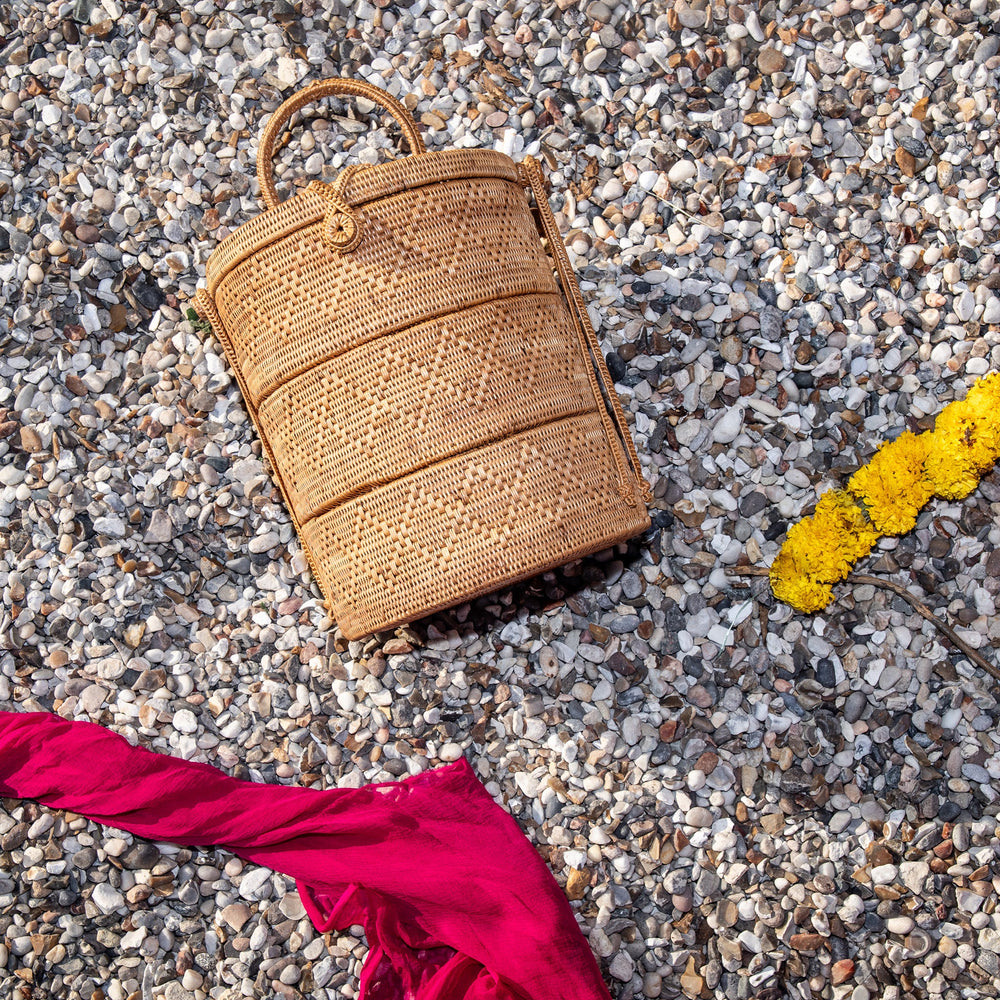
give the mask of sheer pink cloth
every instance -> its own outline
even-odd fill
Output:
[[[250,783],[231,778],[212,767],[146,751],[95,724],[68,721],[47,713],[0,713],[0,796],[33,799],[148,838],[191,845],[220,845],[246,859],[294,877],[310,918],[320,931],[363,924],[370,949],[361,978],[362,1000],[607,1000],[609,994],[562,891],[513,819],[493,802],[465,760],[396,783],[333,791]]]

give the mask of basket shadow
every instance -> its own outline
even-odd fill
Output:
[[[455,629],[460,635],[473,634],[481,636],[501,628],[525,611],[533,616],[569,603],[571,613],[589,617],[605,587],[611,565],[621,562],[627,570],[635,565],[649,541],[644,533],[627,542],[509,585],[453,608],[440,611],[411,623],[408,627],[423,636],[431,625],[442,634]]]

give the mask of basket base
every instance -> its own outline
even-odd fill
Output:
[[[553,561],[530,568],[518,574],[496,581],[443,601],[437,606],[421,611],[418,616],[388,622],[375,628],[355,632],[350,630],[349,622],[337,619],[338,626],[345,638],[352,640],[359,639],[376,632],[411,624],[434,614],[472,601],[488,594],[495,593],[544,573],[605,550],[634,537],[648,527],[650,523],[648,517],[645,522],[636,529],[625,532],[620,537],[605,539],[584,549],[563,555]]]
[[[646,508],[625,502],[618,494],[616,477],[601,419],[594,411],[548,423],[432,466],[346,502],[301,526],[302,541],[310,550],[328,606],[345,636],[352,639],[417,619],[609,547],[644,530],[650,524]]]

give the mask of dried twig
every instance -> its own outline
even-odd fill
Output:
[[[846,580],[850,583],[865,584],[886,588],[906,600],[917,613],[930,622],[971,660],[995,678],[1000,680],[1000,669],[990,663],[958,636],[954,629],[934,615],[930,608],[911,594],[902,586],[891,581],[868,575],[851,573]]]
[[[984,658],[958,635],[954,629],[936,616],[929,607],[913,595],[903,586],[894,582],[870,575],[853,573],[847,577],[846,582],[850,584],[865,584],[887,589],[903,599],[922,617],[933,625],[956,647],[974,663],[995,678],[1000,680],[1000,670]],[[747,567],[727,567],[727,574],[737,576],[768,576],[769,570],[765,567]]]

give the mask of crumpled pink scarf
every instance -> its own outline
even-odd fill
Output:
[[[513,819],[493,802],[465,760],[395,783],[331,791],[251,783],[228,777],[213,767],[147,751],[92,723],[69,722],[49,713],[0,713],[0,796],[30,798],[151,839],[194,845],[220,845],[246,859],[294,877],[309,916],[320,932],[363,924],[370,950],[360,979],[362,1000],[608,1000],[609,994],[563,892]]]

